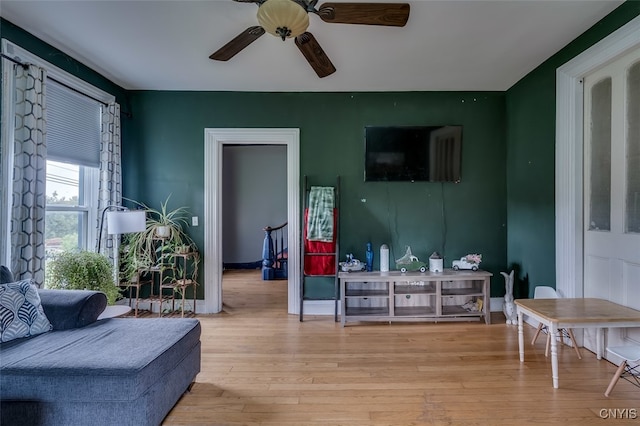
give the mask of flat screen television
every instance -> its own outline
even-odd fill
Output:
[[[461,160],[462,126],[457,125],[441,126],[417,126],[387,127],[369,126],[365,127],[365,168],[364,177],[365,181],[390,181],[459,182],[461,178]]]

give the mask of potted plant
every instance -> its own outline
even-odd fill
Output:
[[[120,254],[121,258],[120,279],[127,281],[135,280],[139,271],[170,264],[173,260],[171,255],[182,250],[184,246],[196,247],[191,239],[183,230],[183,225],[188,226],[188,211],[186,207],[180,207],[173,209],[168,208],[170,196],[161,204],[159,211],[142,203],[130,200],[144,208],[147,214],[146,227],[143,232],[124,235]]]
[[[115,284],[113,267],[108,258],[98,253],[86,251],[65,251],[53,256],[55,257],[47,262],[46,271],[46,280],[45,285],[47,288],[58,289],[94,290],[102,292],[106,294],[109,305],[113,305],[120,296],[119,288]]]
[[[152,237],[167,238],[173,241],[181,239],[185,236],[182,230],[182,225],[188,225],[187,219],[188,215],[188,210],[182,206],[169,211],[167,208],[170,196],[162,203],[159,211],[144,205],[147,215],[147,233],[152,234]]]

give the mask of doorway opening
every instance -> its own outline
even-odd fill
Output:
[[[223,156],[223,146],[228,145],[286,145],[287,186],[288,258],[287,311],[291,314],[298,314],[298,309],[300,276],[296,271],[300,270],[300,255],[299,195],[300,191],[299,174],[299,129],[226,129],[206,128],[205,133],[205,175],[204,190],[205,194],[204,223],[205,242],[204,253],[204,305],[205,313],[216,313],[222,311],[222,283],[223,261],[222,226],[222,197],[224,181],[222,172]]]
[[[287,223],[287,194],[286,145],[266,145],[224,144],[223,149],[222,231],[223,247],[222,253],[223,261],[222,292],[224,312],[256,313],[266,310],[273,311],[279,309],[281,314],[287,311],[287,278],[263,280],[263,278],[275,278],[273,272],[275,268],[283,274],[286,269],[286,262],[274,263],[269,271],[262,272],[265,228],[276,228]],[[272,250],[277,250],[280,257],[286,258],[287,253],[286,228],[280,228],[277,232],[270,232]]]

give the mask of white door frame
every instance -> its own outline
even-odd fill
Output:
[[[205,242],[203,267],[206,280],[204,284],[204,313],[216,313],[222,311],[222,175],[223,145],[247,145],[252,144],[285,145],[287,149],[287,199],[288,243],[288,314],[299,314],[300,256],[300,188],[299,175],[300,171],[299,158],[299,129],[271,128],[231,129],[225,128],[205,128],[204,137],[204,227]]]
[[[583,297],[583,149],[583,97],[582,78],[599,67],[632,49],[640,47],[640,15],[556,70],[556,161],[555,165],[556,267],[556,289],[562,297]]]

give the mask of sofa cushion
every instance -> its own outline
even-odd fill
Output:
[[[5,400],[35,400],[44,402],[81,401],[130,401],[143,394],[172,370],[200,344],[200,322],[196,319],[179,319],[161,318],[149,319],[116,318],[101,320],[80,329],[57,331],[19,342],[10,342],[1,346],[2,360],[0,367],[0,386]]]
[[[52,325],[54,330],[63,330],[83,327],[96,321],[99,315],[103,312],[107,305],[107,296],[102,292],[87,290],[38,289],[44,311]]]
[[[12,273],[6,266],[2,265],[0,267],[0,284],[9,283],[14,282],[13,274]]]
[[[37,288],[30,280],[17,281],[19,282],[0,284],[0,342],[6,342],[21,338],[33,336],[52,330],[52,326],[45,314],[43,310]]]

